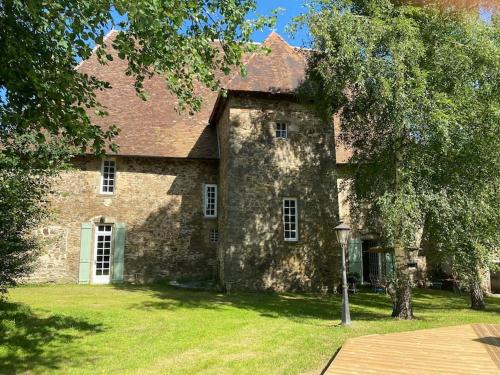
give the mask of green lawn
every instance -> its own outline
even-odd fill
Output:
[[[0,373],[49,373],[53,372],[76,373],[94,373],[243,374],[283,374],[318,373],[347,337],[476,322],[500,322],[500,299],[489,299],[487,312],[474,312],[467,309],[468,299],[445,292],[416,289],[414,300],[417,319],[411,322],[395,321],[389,317],[390,302],[387,296],[368,293],[361,293],[351,297],[351,312],[354,323],[349,329],[338,326],[340,311],[340,296],[285,294],[236,293],[229,296],[210,292],[179,290],[159,285],[143,286],[33,286],[21,287],[12,291],[8,303],[0,304]]]

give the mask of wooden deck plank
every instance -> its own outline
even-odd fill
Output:
[[[477,374],[500,374],[500,324],[474,324],[389,334],[364,336],[347,340],[325,373],[329,375],[353,375],[360,374],[373,375],[377,374],[392,375],[419,374],[423,375],[446,374],[460,375]]]

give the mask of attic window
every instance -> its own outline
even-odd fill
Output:
[[[288,137],[288,125],[285,123],[276,123],[276,138],[287,139]]]

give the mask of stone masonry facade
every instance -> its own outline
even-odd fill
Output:
[[[197,93],[204,100],[201,110],[193,114],[176,112],[176,101],[159,76],[148,77],[144,85],[150,95],[146,102],[137,98],[132,78],[126,75],[127,63],[117,57],[103,67],[94,55],[78,66],[77,70],[110,83],[111,89],[97,92],[97,99],[110,112],[101,126],[115,124],[122,130],[116,140],[120,151],[102,160],[90,155],[75,158],[72,170],[64,173],[54,181],[54,192],[51,196],[51,219],[37,231],[44,249],[28,282],[65,283],[151,282],[157,280],[212,280],[222,288],[285,291],[333,291],[339,282],[340,254],[333,229],[340,219],[349,221],[348,208],[339,187],[349,168],[349,151],[335,142],[339,121],[324,120],[316,116],[311,103],[302,103],[296,93],[306,79],[307,51],[290,46],[277,33],[271,33],[264,43],[272,52],[268,54],[253,53],[244,58],[248,74],[244,77],[237,74],[221,77],[221,84],[227,90],[225,96],[203,88]],[[390,256],[372,253],[376,246],[376,234],[366,233],[352,223],[355,238],[349,243],[349,267],[368,281],[374,273],[381,277],[390,264]],[[115,164],[114,191],[101,194],[107,174],[103,164],[106,159]],[[112,31],[106,38],[107,47],[117,34]],[[291,219],[289,206],[291,201],[294,206]],[[108,267],[105,274],[97,270]]]
[[[221,142],[220,168],[221,200],[219,259],[221,265],[223,282],[247,289],[297,290],[321,290],[330,289],[334,283],[333,277],[338,266],[338,258],[332,228],[338,219],[333,132],[332,127],[313,116],[311,110],[290,100],[282,99],[235,96],[230,98],[218,124],[218,132]],[[285,241],[283,237],[283,210],[282,203],[284,198],[296,198],[298,206],[298,241]],[[277,123],[288,123],[288,139],[275,138],[275,128]]]
[[[331,126],[323,123],[307,108],[290,99],[260,98],[236,96],[226,103],[223,113],[215,124],[220,144],[220,160],[204,160],[116,156],[105,159],[116,161],[116,189],[113,195],[100,195],[101,160],[91,156],[75,159],[73,170],[65,173],[54,182],[55,192],[51,198],[53,219],[38,231],[45,244],[45,251],[39,260],[36,270],[28,282],[78,283],[80,243],[80,226],[84,222],[107,224],[125,223],[124,282],[148,282],[161,279],[214,280],[222,286],[259,290],[332,290],[339,263],[332,227],[338,219],[333,132]],[[298,203],[298,241],[289,242],[283,239],[283,200],[286,196],[296,198]],[[218,218],[208,218],[203,215],[203,184],[218,185]],[[288,139],[275,138],[276,122],[288,123]],[[212,242],[210,235],[216,229],[219,243]]]
[[[38,231],[45,249],[37,264],[37,269],[27,281],[34,282],[77,283],[79,274],[80,242],[80,227],[83,222],[102,223],[126,223],[126,237],[124,257],[124,280],[128,282],[148,282],[163,278],[174,279],[184,278],[211,279],[215,277],[216,246],[210,242],[209,233],[218,226],[216,220],[204,218],[202,210],[203,183],[217,183],[218,175],[217,162],[212,160],[183,160],[137,157],[115,157],[117,170],[115,195],[99,195],[99,187],[101,171],[101,161],[91,156],[75,160],[73,170],[64,174],[54,182],[55,192],[51,198],[53,219]]]

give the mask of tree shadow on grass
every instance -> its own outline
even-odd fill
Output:
[[[157,283],[146,285],[115,285],[121,290],[132,292],[149,292],[155,299],[131,305],[130,308],[135,309],[151,310],[156,309],[173,310],[187,308],[222,310],[228,307],[239,308],[258,312],[262,317],[276,318],[283,317],[297,321],[304,321],[309,319],[330,320],[338,320],[341,313],[341,299],[340,295],[258,292],[236,292],[229,295],[210,291],[194,290],[174,288],[164,284]],[[352,297],[351,309],[358,320],[367,320],[387,317],[390,313],[391,302],[386,295],[364,294],[362,297],[357,295]]]
[[[467,293],[457,294],[449,291],[426,289],[416,289],[413,294],[414,310],[441,310],[445,309],[450,310],[468,310],[470,305],[469,294]],[[500,298],[485,298],[487,309],[480,311],[473,311],[479,313],[483,312],[487,313],[496,312],[500,313]]]
[[[262,317],[277,318],[285,318],[300,322],[304,322],[308,320],[339,320],[341,312],[341,295],[259,292],[236,292],[229,295],[212,291],[175,288],[163,283],[136,285],[124,284],[114,286],[121,290],[131,292],[145,292],[150,294],[154,299],[132,304],[130,309],[151,310],[172,310],[188,308],[222,310],[230,307],[254,311],[258,312]],[[366,320],[391,319],[392,304],[389,296],[382,293],[362,292],[350,296],[350,305],[352,317],[359,321]],[[414,303],[417,320],[427,320],[418,313],[433,310],[449,311],[454,310],[463,310],[468,308],[468,300],[466,295],[459,296],[450,292],[416,289],[414,293]],[[487,311],[500,311],[500,301],[491,300]]]
[[[58,369],[62,362],[75,362],[79,357],[75,350],[67,351],[67,345],[83,334],[102,332],[102,326],[98,324],[92,324],[82,319],[77,319],[69,316],[53,315],[42,318],[33,313],[27,305],[16,303],[0,302],[0,374],[9,374],[30,372],[36,369]]]

